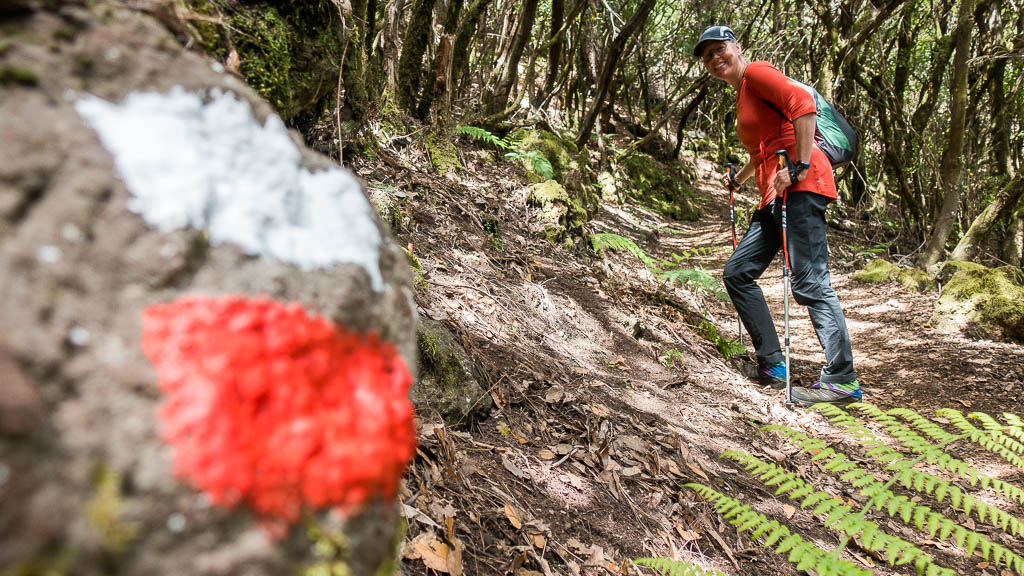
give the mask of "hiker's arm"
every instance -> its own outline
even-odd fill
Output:
[[[737,183],[741,185],[753,175],[755,168],[755,164],[748,159],[748,161],[744,165],[737,173],[735,179]]]
[[[797,118],[793,121],[793,125],[796,141],[796,155],[792,158],[792,162],[803,162],[810,163],[814,141],[814,136],[816,128],[816,113],[808,113]],[[789,187],[792,183],[790,179],[788,170],[780,169],[776,174],[773,185],[777,191],[782,191]],[[798,181],[804,180],[808,174],[806,170],[799,173]]]

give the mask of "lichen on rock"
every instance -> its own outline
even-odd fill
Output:
[[[948,262],[940,269],[939,277],[949,277],[935,306],[933,321],[938,327],[948,330],[960,330],[969,336],[988,339],[1024,342],[1024,270],[1014,267],[987,268],[976,264],[960,262]]]

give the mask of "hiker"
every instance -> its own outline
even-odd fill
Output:
[[[851,343],[841,306],[829,280],[825,212],[827,205],[838,195],[830,161],[814,143],[816,120],[815,98],[766,61],[747,62],[733,30],[725,26],[711,26],[703,32],[693,50],[711,76],[724,81],[736,89],[737,132],[750,158],[738,173],[725,175],[725,185],[737,188],[753,176],[762,197],[748,229],[724,268],[723,280],[743,324],[751,338],[757,354],[759,381],[781,390],[786,384],[787,370],[776,329],[763,294],[756,282],[782,247],[782,207],[784,190],[788,213],[787,240],[795,302],[806,307],[827,359],[817,383],[808,387],[792,386],[792,400],[801,407],[821,402],[840,404],[861,400],[862,394],[854,370]],[[789,170],[780,169],[775,152],[784,148],[796,166],[797,180],[791,183]]]

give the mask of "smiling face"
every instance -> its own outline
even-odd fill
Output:
[[[706,70],[714,77],[732,83],[743,75],[744,61],[738,44],[730,41],[709,41],[703,47],[701,57]]]

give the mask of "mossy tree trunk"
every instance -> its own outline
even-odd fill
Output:
[[[979,216],[974,220],[967,232],[954,249],[950,259],[957,260],[973,261],[977,258],[996,223],[1001,221],[1008,222],[1010,231],[1015,232],[1015,222],[1020,217],[1015,217],[1014,208],[1018,206],[1024,193],[1024,180],[1017,174]]]
[[[954,214],[960,201],[960,188],[959,183],[962,166],[961,154],[964,146],[965,117],[967,112],[968,62],[972,33],[972,17],[974,0],[962,0],[960,7],[956,35],[956,50],[953,67],[952,94],[950,105],[951,118],[948,135],[949,146],[943,151],[941,174],[941,182],[943,187],[942,204],[931,235],[926,243],[919,260],[920,265],[929,266],[938,262],[955,223]]]
[[[502,113],[508,104],[509,96],[518,77],[518,68],[521,57],[532,34],[533,25],[536,18],[538,0],[523,0],[516,30],[511,43],[508,57],[502,65],[499,78],[493,89],[484,95],[485,110],[490,116]]]
[[[366,85],[367,61],[365,47],[365,39],[367,35],[367,0],[350,0],[348,5],[352,11],[344,15],[346,30],[344,57],[341,73],[341,79],[345,89],[343,105],[339,114],[339,124],[347,124],[351,129],[347,132],[354,133],[361,127],[365,119],[368,105],[368,95]]]
[[[418,102],[423,70],[423,59],[430,36],[432,21],[432,16],[435,0],[416,0],[413,10],[403,41],[403,45],[398,68],[398,93],[400,106],[410,114],[415,114]]]

